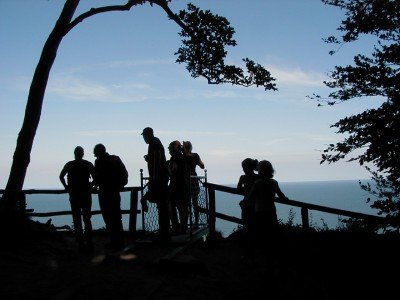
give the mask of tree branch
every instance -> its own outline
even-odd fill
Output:
[[[191,29],[187,26],[185,24],[170,8],[168,5],[168,1],[166,0],[153,0],[152,3],[156,4],[162,8],[167,14],[169,18],[177,23],[186,33],[190,34],[191,38],[195,40],[197,40],[195,35]]]
[[[107,6],[96,8],[92,8],[88,11],[80,15],[73,20],[65,30],[65,34],[66,34],[81,22],[90,17],[97,14],[113,11],[128,11],[134,6],[142,4],[146,2],[148,2],[152,3],[154,1],[144,0],[128,0],[128,2],[124,5],[119,5]]]

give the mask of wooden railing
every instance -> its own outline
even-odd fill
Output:
[[[370,221],[385,223],[386,219],[383,217],[366,214],[333,208],[292,200],[283,201],[276,197],[274,202],[301,208],[302,227],[305,229],[309,229],[309,211],[311,210],[339,215],[349,217],[362,219]],[[211,238],[215,235],[215,228],[216,218],[218,218],[239,224],[243,224],[242,219],[224,214],[216,211],[216,207],[215,202],[216,202],[215,191],[219,191],[244,196],[242,192],[235,188],[211,183],[208,182],[203,184],[208,189],[209,209],[199,208],[200,211],[209,215],[209,234]]]
[[[69,210],[64,211],[42,212],[36,212],[32,209],[25,209],[26,205],[26,195],[30,195],[39,194],[43,195],[48,194],[54,195],[63,194],[68,194],[67,190],[61,189],[25,189],[27,190],[22,190],[19,199],[19,207],[25,210],[27,216],[32,217],[47,217],[69,215],[73,213]],[[130,192],[130,210],[121,210],[121,214],[129,214],[129,232],[132,236],[136,233],[137,215],[141,213],[141,210],[138,210],[138,193],[143,189],[140,187],[126,187],[120,192]],[[93,215],[97,215],[101,214],[101,210],[94,210],[90,213]],[[4,190],[0,190],[1,196],[4,192]],[[97,194],[97,192],[93,192],[93,194]]]
[[[216,211],[216,198],[215,193],[216,191],[245,196],[242,192],[235,188],[207,182],[202,183],[206,189],[208,200],[208,207],[198,207],[197,210],[208,215],[209,238],[215,237],[216,231],[215,225],[217,218],[239,224],[243,224],[242,219],[224,214]],[[383,217],[339,209],[292,200],[287,200],[283,201],[276,197],[274,202],[301,208],[301,213],[302,227],[309,230],[309,211],[311,210],[371,221],[385,223],[386,219]],[[130,192],[130,210],[121,210],[122,214],[129,214],[129,233],[133,235],[136,233],[137,214],[141,213],[138,207],[139,192],[143,191],[144,185],[137,187],[126,187],[121,192]],[[58,190],[30,189],[21,191],[20,203],[26,203],[26,195],[41,194],[67,194],[66,190]],[[26,214],[31,217],[46,217],[66,215],[72,215],[71,211],[37,212],[27,209]],[[96,215],[101,214],[101,210],[94,210],[91,215]],[[0,190],[0,194],[4,194],[4,190]]]

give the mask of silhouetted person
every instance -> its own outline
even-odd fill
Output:
[[[240,176],[237,185],[237,189],[244,193],[245,196],[247,195],[252,187],[258,176],[255,172],[258,167],[258,160],[256,159],[247,158],[242,161],[242,167],[244,174]],[[245,202],[245,198],[239,203],[242,211],[242,219],[245,226],[247,226],[247,222],[253,218],[248,215],[252,212],[249,209],[249,203]]]
[[[120,175],[119,174],[124,167],[122,162],[118,156],[109,154],[103,144],[97,144],[94,149],[93,153],[96,158],[95,163],[95,183],[98,188],[98,193],[99,203],[106,228],[110,236],[110,243],[105,246],[111,250],[121,250],[124,246],[124,240],[122,220],[121,209],[121,200],[120,191],[122,190],[123,186],[120,181]]]
[[[148,144],[148,150],[147,155],[144,156],[147,163],[149,176],[148,189],[147,193],[143,197],[142,205],[145,204],[148,199],[152,199],[153,202],[156,202],[158,212],[159,230],[158,242],[166,242],[170,241],[170,223],[168,199],[168,182],[169,178],[167,165],[164,147],[159,139],[154,136],[153,128],[148,127],[144,128],[142,133],[144,141]]]
[[[252,187],[258,176],[255,172],[258,167],[258,159],[246,158],[241,163],[244,174],[240,175],[237,185],[237,189],[244,194],[244,197],[239,203],[241,210],[241,216],[243,223],[243,239],[244,243],[245,251],[244,259],[248,259],[250,255],[249,252],[250,247],[252,247],[251,242],[251,236],[249,231],[252,227],[252,223],[254,223],[254,210],[251,209],[248,199],[246,196],[249,192]]]
[[[198,202],[198,198],[200,191],[199,181],[198,178],[192,178],[192,176],[197,177],[196,167],[198,166],[202,169],[206,168],[205,167],[198,153],[193,153],[192,150],[193,149],[191,141],[184,141],[183,144],[184,153],[186,169],[187,174],[186,175],[187,183],[190,189],[190,192],[192,203],[194,215],[194,227],[197,228],[199,224],[199,212],[197,209],[199,206]]]
[[[69,197],[71,208],[75,235],[79,247],[79,251],[83,251],[86,247],[89,252],[93,251],[92,233],[91,214],[92,196],[91,196],[93,184],[94,171],[94,167],[92,163],[83,159],[84,154],[84,150],[81,146],[77,146],[74,151],[75,159],[66,163],[59,175],[60,180],[65,189],[69,193]],[[82,219],[83,217],[84,229],[84,233],[82,226]],[[65,176],[67,176],[67,181],[65,180]]]
[[[277,181],[273,179],[274,171],[272,164],[268,161],[264,160],[258,163],[258,178],[253,185],[249,192],[245,197],[245,201],[249,201],[250,207],[254,212],[254,222],[250,222],[249,232],[250,236],[251,246],[254,247],[258,241],[261,246],[267,245],[268,252],[273,253],[276,246],[275,242],[278,228],[278,221],[275,203],[275,197],[277,196],[282,200],[286,200],[288,199],[281,190]]]
[[[168,149],[171,157],[168,163],[168,168],[170,176],[169,187],[169,200],[172,226],[175,233],[185,233],[187,229],[189,210],[189,199],[190,195],[186,179],[185,163],[181,143],[177,140],[170,143]]]

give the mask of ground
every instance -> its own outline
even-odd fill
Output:
[[[213,242],[201,239],[187,243],[176,242],[169,244],[158,244],[144,240],[127,240],[129,246],[124,252],[114,253],[108,252],[103,248],[108,239],[104,232],[95,232],[95,254],[79,254],[72,233],[57,231],[42,224],[36,224],[30,232],[3,246],[0,252],[0,294],[2,299],[189,299],[246,299],[262,297],[268,299],[347,299],[378,295],[380,299],[384,299],[393,292],[397,292],[395,282],[397,276],[391,276],[392,272],[398,272],[400,264],[397,258],[400,249],[398,236],[386,236],[361,233],[335,232],[305,232],[294,229],[283,230],[277,245],[268,245],[268,249],[276,250],[271,258],[264,250],[255,251],[254,260],[242,261],[243,249],[241,230],[226,238],[219,238]]]

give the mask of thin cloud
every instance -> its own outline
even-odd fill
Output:
[[[67,72],[71,73],[84,72],[96,70],[112,69],[119,68],[128,68],[142,66],[152,66],[169,65],[174,64],[174,60],[168,59],[149,59],[145,60],[118,60],[105,62],[94,64],[81,65],[76,67],[68,68]]]
[[[77,101],[105,102],[120,103],[145,101],[149,97],[145,94],[141,94],[142,91],[151,89],[150,85],[139,83],[115,84],[105,85],[80,79],[78,78],[67,76],[57,76],[49,83],[48,92],[57,96],[57,97]]]
[[[277,144],[280,144],[286,142],[290,140],[289,138],[277,138],[279,139],[275,139],[265,142],[264,145],[269,146]]]
[[[77,135],[81,136],[90,137],[97,137],[112,136],[131,135],[137,135],[141,133],[143,131],[139,130],[94,130],[92,131],[83,131],[77,132]]]
[[[204,155],[218,157],[222,158],[231,157],[243,157],[241,158],[247,157],[251,157],[255,158],[266,157],[272,155],[272,153],[268,151],[262,152],[264,153],[259,152],[245,151],[234,150],[220,149],[214,149],[214,150],[207,152],[204,153]]]
[[[238,135],[237,133],[231,132],[225,132],[203,131],[179,131],[157,130],[155,133],[156,136],[202,136],[210,137],[212,136],[217,137],[226,136],[230,137]],[[104,130],[81,131],[76,134],[83,136],[90,136],[94,137],[103,136],[109,136],[132,135],[137,135],[142,133],[142,129],[114,130],[109,130],[106,129]]]
[[[320,73],[314,72],[307,72],[299,68],[284,68],[277,66],[271,66],[267,68],[271,73],[273,77],[277,78],[277,83],[281,85],[288,85],[311,86],[324,86],[323,81],[327,79],[326,75]]]

